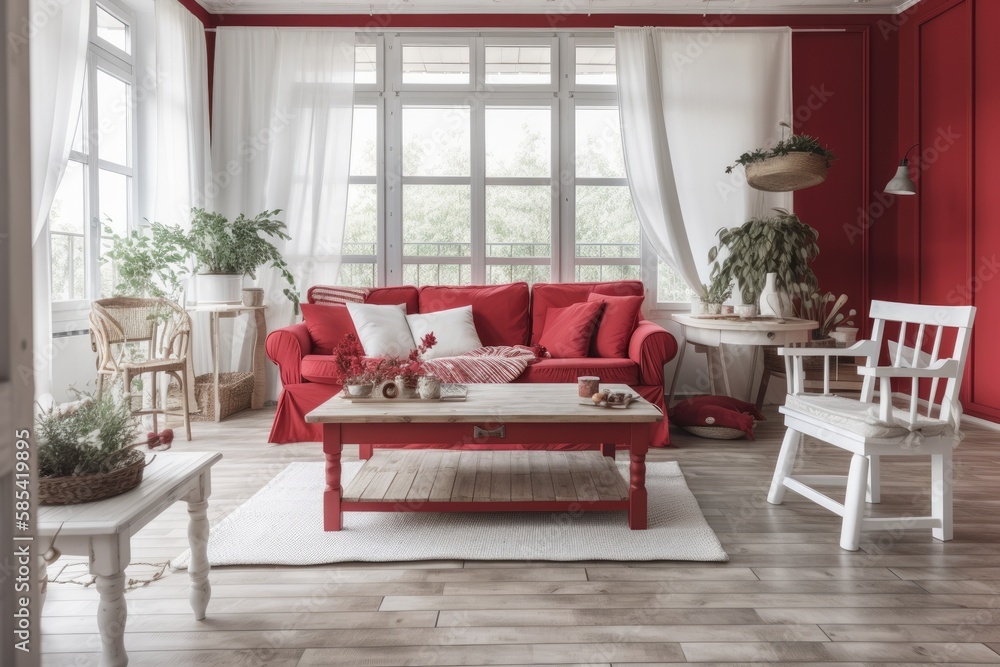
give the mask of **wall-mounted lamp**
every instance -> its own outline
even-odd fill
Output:
[[[884,192],[896,195],[915,195],[915,186],[909,175],[909,167],[907,158],[910,152],[920,144],[916,144],[908,149],[898,167],[895,175],[886,186]]]

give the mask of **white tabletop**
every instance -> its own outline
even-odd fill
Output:
[[[697,316],[689,314],[676,313],[671,315],[672,319],[685,326],[704,329],[738,331],[811,331],[819,327],[819,323],[812,320],[796,318],[784,318],[780,319],[767,317],[741,318],[735,315],[709,315]]]
[[[246,312],[258,310],[264,310],[268,307],[266,305],[256,306],[248,306],[241,304],[213,303],[191,303],[186,306],[187,311],[198,312],[223,313],[233,313]]]
[[[200,475],[223,457],[217,452],[196,453],[180,452],[160,452],[145,469],[142,482],[134,489],[123,494],[95,502],[56,506],[39,506],[37,518],[39,536],[54,535],[59,529],[61,535],[70,536],[112,535],[123,532],[146,517],[150,511],[176,501],[190,489],[184,486],[189,480]]]

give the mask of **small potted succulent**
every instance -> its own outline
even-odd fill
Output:
[[[743,165],[748,184],[755,189],[774,192],[793,191],[819,184],[825,180],[827,172],[836,156],[833,152],[821,145],[818,139],[808,135],[792,133],[769,149],[759,148],[744,153],[737,158],[734,164],[726,167],[726,173],[730,173],[738,165]],[[788,123],[782,122],[778,124],[788,130],[792,129]]]
[[[712,315],[720,314],[722,310],[722,304],[731,297],[733,289],[732,283],[720,279],[718,280],[713,280],[710,285],[702,285],[703,289],[701,299],[705,306],[705,313]]]

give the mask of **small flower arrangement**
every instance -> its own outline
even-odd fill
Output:
[[[438,343],[432,331],[425,335],[416,349],[411,350],[406,359],[394,357],[387,360],[392,368],[396,370],[395,377],[400,378],[405,387],[412,389],[417,387],[419,377],[424,374],[424,364],[421,356]]]
[[[432,332],[423,337],[417,348],[410,351],[407,357],[370,358],[365,356],[363,348],[355,334],[347,334],[342,341],[333,351],[337,381],[343,386],[357,386],[376,385],[399,378],[407,388],[416,388],[418,379],[424,372],[424,364],[421,356],[438,343]]]
[[[40,477],[64,477],[99,474],[111,472],[133,462],[133,456],[119,455],[133,446],[139,426],[131,414],[129,396],[112,388],[98,397],[80,393],[77,401],[43,411],[36,417],[38,450],[38,473]]]

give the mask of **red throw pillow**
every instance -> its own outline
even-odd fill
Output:
[[[603,302],[582,302],[563,308],[548,309],[544,328],[538,344],[545,348],[553,358],[582,358],[587,356],[592,337],[604,306]]]
[[[307,329],[314,344],[313,354],[332,354],[334,348],[341,343],[346,335],[350,333],[357,335],[355,326],[346,306],[338,304],[322,305],[321,304],[300,304]]]
[[[698,396],[681,401],[670,410],[670,422],[684,429],[705,426],[730,429],[738,436],[740,431],[753,441],[753,429],[755,421],[765,419],[752,404],[728,397],[720,396]],[[695,430],[694,435],[700,435]]]
[[[592,292],[588,297],[588,302],[603,302],[606,306],[590,345],[590,356],[604,358],[626,358],[631,336],[636,327],[639,312],[644,299],[644,296],[611,296]]]

